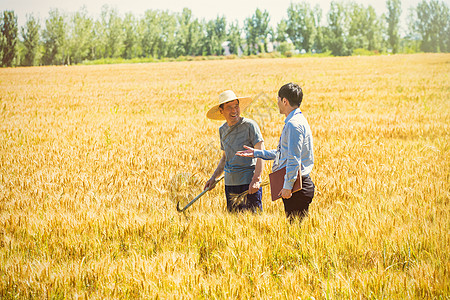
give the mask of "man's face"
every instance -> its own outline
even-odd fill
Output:
[[[219,108],[220,111],[223,115],[230,126],[236,124],[240,119],[240,109],[238,100],[233,100],[235,101],[231,101],[224,104],[223,109]]]

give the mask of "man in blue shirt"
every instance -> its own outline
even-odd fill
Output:
[[[244,150],[244,145],[251,145],[251,147],[262,150],[264,146],[263,138],[260,129],[255,121],[240,116],[240,110],[245,108],[251,103],[252,99],[248,97],[236,97],[233,91],[229,90],[219,94],[219,103],[208,111],[207,116],[209,119],[226,121],[219,129],[222,156],[216,169],[210,179],[206,183],[205,188],[214,188],[215,180],[225,171],[225,191],[228,211],[238,211],[249,210],[254,212],[262,210],[262,188],[260,187],[261,175],[263,167],[263,161],[259,159],[247,157],[240,157],[235,155],[236,151]],[[248,190],[248,194],[244,203],[235,203],[232,197]]]
[[[293,220],[294,216],[301,219],[307,214],[309,206],[314,196],[315,187],[309,175],[314,165],[313,152],[313,140],[311,130],[307,121],[300,110],[303,94],[301,87],[293,83],[288,83],[280,88],[278,95],[278,105],[280,113],[286,116],[284,127],[282,131],[278,147],[276,150],[261,150],[246,146],[244,146],[247,150],[237,152],[236,155],[243,157],[250,157],[261,158],[267,160],[274,160],[272,170],[276,171],[282,168],[286,167],[286,173],[283,187],[279,194],[283,200],[286,215],[289,220]],[[293,184],[297,178],[299,169],[301,170],[302,182],[302,189],[296,192],[292,193]]]

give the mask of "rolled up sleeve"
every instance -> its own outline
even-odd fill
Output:
[[[274,160],[276,156],[276,150],[262,150],[254,149],[254,157],[256,158],[260,158],[264,160]]]

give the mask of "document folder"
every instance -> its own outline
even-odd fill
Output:
[[[274,172],[269,174],[270,187],[271,191],[271,195],[272,201],[274,201],[280,198],[279,194],[283,188],[286,171],[286,167],[283,168],[278,170]],[[299,190],[301,190],[302,187],[301,172],[299,167],[298,175],[293,187],[292,192],[293,193]]]

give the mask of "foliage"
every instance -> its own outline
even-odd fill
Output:
[[[66,30],[67,26],[63,16],[58,9],[54,9],[49,12],[49,17],[45,23],[46,25],[42,35],[44,50],[42,60],[43,64],[47,65],[51,65],[64,64],[66,56],[66,37],[67,33]]]
[[[94,38],[93,30],[94,26],[94,22],[92,18],[88,16],[88,13],[85,7],[81,9],[73,15],[68,25],[69,27],[68,31],[69,33],[67,41],[69,51],[68,56],[68,64],[73,63],[77,64],[83,61],[92,57],[93,55],[91,47],[92,43],[91,42]]]
[[[386,5],[387,5],[388,13],[386,20],[388,24],[387,32],[388,34],[388,41],[393,53],[397,53],[399,49],[399,39],[400,41],[399,32],[399,26],[401,11],[401,0],[387,0]]]
[[[253,16],[245,20],[245,26],[247,46],[247,51],[248,55],[255,54],[263,52],[267,52],[267,38],[269,31],[269,23],[270,19],[269,12],[265,11],[261,11],[258,7],[253,15]]]
[[[23,44],[26,52],[25,52],[23,64],[25,66],[33,66],[37,64],[37,59],[39,48],[39,31],[40,29],[39,20],[32,15],[27,16],[27,21],[24,27],[21,28],[21,32],[23,40]]]
[[[296,3],[298,4],[291,3],[287,11],[288,16],[287,25],[286,31],[289,38],[293,43],[297,49],[303,49],[307,52],[311,51],[313,46],[316,34],[316,28],[314,11],[311,9],[310,4],[306,2]]]
[[[178,13],[160,10],[147,10],[139,17],[129,13],[122,15],[113,7],[104,5],[98,18],[94,19],[89,15],[85,6],[75,13],[63,13],[55,9],[51,10],[43,28],[32,18],[20,29],[21,37],[14,33],[17,23],[17,17],[1,16],[1,24],[8,25],[8,42],[5,33],[0,35],[0,55],[12,65],[40,65],[77,64],[90,60],[100,61],[104,59],[111,61],[121,58],[131,61],[142,58],[181,60],[185,57],[212,56],[235,55],[241,57],[257,57],[264,53],[275,51],[293,56],[299,53],[330,53],[334,56],[349,56],[357,49],[365,49],[372,53],[386,53],[387,50],[393,53],[438,52],[450,52],[450,14],[448,5],[438,0],[423,0],[414,7],[410,7],[407,28],[400,28],[400,20],[402,9],[400,0],[386,0],[387,13],[378,17],[372,5],[364,5],[349,1],[338,0],[331,2],[329,11],[324,15],[319,5],[311,6],[309,2],[304,1],[290,4],[286,11],[287,17],[274,26],[270,25],[270,12],[257,8],[252,16],[245,19],[241,28],[238,21],[227,21],[224,15],[208,20],[195,18],[190,8],[184,8]],[[290,44],[295,45],[293,50],[285,48]],[[400,32],[407,32],[402,37]]]
[[[351,55],[364,56],[368,56],[380,54],[375,51],[370,51],[363,48],[358,48],[353,50],[353,54]]]
[[[349,20],[345,4],[342,2],[336,2],[332,1],[331,4],[330,10],[328,14],[328,25],[327,29],[325,33],[326,41],[328,49],[330,49],[332,54],[336,56],[347,56],[351,54],[354,46],[352,39],[348,37],[348,32],[347,28],[349,25]]]
[[[422,0],[414,11],[411,17],[416,21],[412,23],[412,31],[420,36],[421,44],[420,49],[425,52],[450,52],[450,16],[449,7],[443,2],[435,0],[426,1]]]
[[[0,41],[1,67],[11,67],[14,59],[16,55],[16,47],[18,35],[17,17],[13,11],[4,11],[0,20]]]

